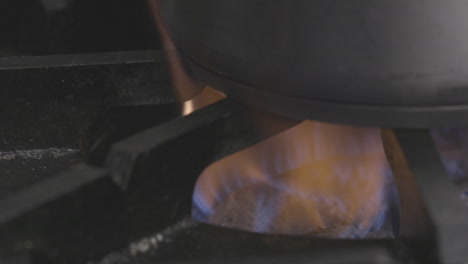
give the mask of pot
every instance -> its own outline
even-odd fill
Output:
[[[197,78],[231,97],[244,103],[297,119],[311,119],[368,126],[399,127],[423,127],[468,125],[468,15],[468,1],[452,0],[366,0],[360,1],[330,0],[205,0],[199,1],[177,0],[160,0],[160,10],[163,23],[192,73]]]

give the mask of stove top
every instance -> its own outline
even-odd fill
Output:
[[[395,226],[392,237],[354,240],[263,234],[218,227],[191,220],[193,190],[200,174],[212,163],[264,140],[297,125],[299,121],[285,120],[270,113],[249,107],[227,98],[185,116],[171,82],[167,57],[156,41],[141,41],[152,29],[150,19],[106,24],[108,37],[99,36],[105,26],[94,12],[89,19],[101,26],[94,31],[88,23],[89,36],[83,30],[87,5],[107,10],[106,19],[115,18],[131,7],[131,13],[141,14],[144,4],[131,4],[124,0],[120,6],[100,1],[93,6],[93,1],[64,1],[65,5],[44,5],[34,18],[44,22],[45,42],[38,37],[36,50],[29,49],[15,30],[12,36],[18,41],[3,44],[6,56],[0,59],[0,194],[0,263],[85,263],[108,264],[171,263],[400,263],[464,263],[468,261],[468,211],[465,204],[466,191],[450,182],[446,175],[451,159],[442,162],[432,136],[437,132],[454,139],[450,133],[408,129],[382,130],[382,138],[399,190],[399,207],[393,214]],[[258,121],[284,120],[270,129],[258,131]],[[464,176],[458,170],[457,179],[463,183]],[[81,34],[69,36],[71,27]]]

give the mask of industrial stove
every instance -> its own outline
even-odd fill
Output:
[[[178,55],[167,51],[167,38],[163,49],[158,40],[154,24],[156,6],[142,1],[27,1],[36,8],[25,11],[14,1],[6,1],[11,8],[1,8],[0,28],[8,38],[1,41],[0,80],[0,263],[37,264],[81,263],[92,264],[209,263],[429,263],[468,264],[467,153],[467,130],[458,127],[423,129],[363,128],[294,119],[216,92],[207,86],[202,93],[186,91],[204,88],[193,75],[197,71],[177,72]],[[282,143],[305,145],[310,134],[308,128],[324,127],[333,142],[335,131],[345,128],[339,137],[368,131],[381,150],[385,161],[385,188],[378,182],[374,190],[383,187],[386,192],[369,192],[366,204],[373,204],[381,194],[383,202],[365,212],[377,212],[370,223],[351,227],[336,225],[338,230],[317,229],[307,233],[301,232],[309,221],[306,207],[297,209],[302,200],[295,197],[283,214],[296,229],[271,225],[272,210],[245,220],[245,209],[251,207],[272,208],[281,201],[261,184],[227,199],[230,193],[245,185],[245,175],[259,173],[246,169],[248,163],[288,148]],[[296,164],[274,156],[267,161],[268,172],[292,169]],[[215,198],[209,200],[204,182],[217,183]],[[216,213],[209,206],[222,197],[227,200]],[[226,179],[220,183],[214,172],[222,170]],[[347,204],[347,198],[341,198],[332,208]],[[339,192],[346,192],[346,186],[354,186],[352,177]],[[223,171],[240,171],[240,176],[230,176]],[[358,161],[352,160],[352,167],[363,168]],[[372,146],[366,136],[362,145]],[[349,144],[360,146],[351,136]],[[360,183],[374,182],[371,177]],[[261,202],[258,193],[266,193]],[[190,83],[176,82],[186,78]],[[291,207],[300,213],[293,215]]]

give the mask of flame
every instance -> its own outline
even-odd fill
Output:
[[[442,161],[450,178],[456,182],[466,182],[468,179],[468,134],[466,128],[441,128],[437,129],[432,129],[432,136]]]
[[[183,105],[183,116],[186,116],[192,113],[197,110],[212,104],[221,100],[227,97],[223,94],[209,87],[205,87],[199,95],[192,99],[184,102]]]
[[[184,66],[183,60],[181,56],[169,35],[169,34],[163,25],[162,19],[159,12],[159,7],[158,0],[147,0],[147,3],[155,24],[160,34],[162,42],[163,49],[165,53],[169,69],[169,73],[174,90],[178,98],[182,102],[191,100],[200,94],[205,85],[193,79],[188,73]]]
[[[159,32],[168,63],[170,75],[175,93],[179,99],[183,104],[183,115],[186,116],[199,109],[225,98],[225,95],[222,94],[209,87],[193,79],[188,73],[184,66],[182,58],[164,26],[159,11],[158,0],[147,0],[147,3],[155,24]]]
[[[193,200],[193,219],[232,228],[258,232],[300,235],[313,234],[345,238],[366,236],[368,232],[381,227],[386,217],[388,201],[387,186],[392,177],[384,151],[379,129],[342,126],[310,121],[305,122],[251,147],[210,165],[201,175],[196,185]]]

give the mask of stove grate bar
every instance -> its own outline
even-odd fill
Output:
[[[422,193],[425,203],[436,229],[437,240],[439,249],[439,253],[442,263],[466,263],[468,259],[468,213],[463,203],[459,198],[459,191],[454,184],[450,181],[439,156],[429,130],[406,130],[400,129],[395,131],[397,137],[407,158]]]

